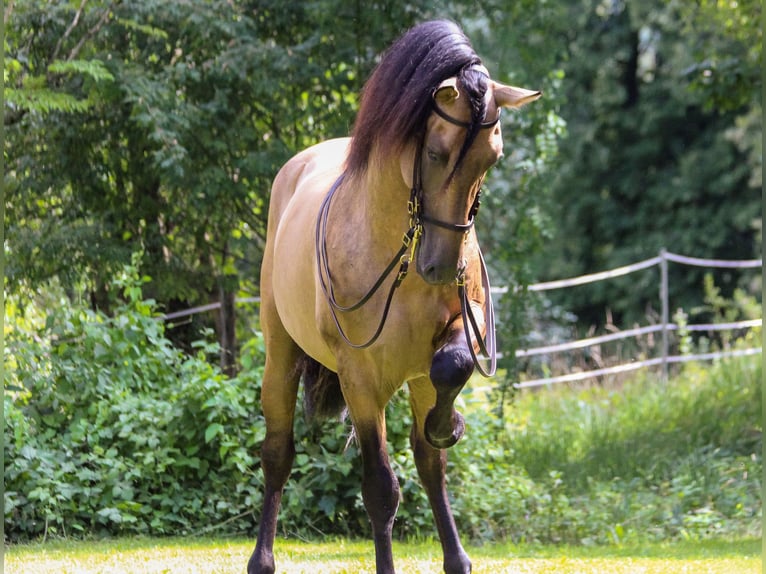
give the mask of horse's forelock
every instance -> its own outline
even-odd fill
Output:
[[[352,134],[353,139],[345,168],[352,173],[366,170],[374,147],[389,155],[400,152],[407,143],[417,138],[423,133],[432,110],[432,94],[442,81],[453,76],[459,76],[472,104],[472,120],[459,160],[463,158],[474,139],[486,112],[484,97],[487,87],[486,76],[468,68],[480,62],[469,41],[457,25],[448,21],[432,21],[412,28],[390,47],[383,57],[363,89],[360,107]]]

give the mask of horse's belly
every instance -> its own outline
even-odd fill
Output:
[[[282,214],[274,238],[274,261],[272,273],[272,285],[275,305],[283,325],[293,340],[308,354],[330,369],[336,370],[335,358],[320,332],[317,319],[317,301],[315,239],[316,216],[321,202],[340,170],[326,167],[315,171],[310,163],[306,168],[287,207]],[[337,163],[330,159],[329,165]]]
[[[313,266],[313,253],[301,248],[299,240],[285,243],[274,252],[278,261],[283,261],[273,275],[274,298],[277,310],[283,325],[290,336],[306,353],[330,369],[335,370],[335,361],[330,349],[325,342],[318,328]]]

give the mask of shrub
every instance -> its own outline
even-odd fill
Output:
[[[126,300],[111,317],[78,308],[64,300],[52,309],[43,328],[12,331],[7,340],[14,359],[14,370],[6,372],[5,415],[5,534],[12,539],[51,534],[94,533],[185,533],[228,518],[259,503],[261,488],[254,452],[264,433],[263,421],[255,414],[263,343],[256,336],[244,349],[245,360],[253,366],[237,379],[227,379],[205,359],[211,348],[200,342],[195,356],[187,356],[174,347],[164,335],[164,324],[156,318],[152,301],[142,301],[130,269],[122,278]]]
[[[513,450],[507,460],[529,474],[536,483],[551,485],[551,473],[561,480],[560,491],[566,499],[566,512],[557,520],[558,538],[570,542],[606,542],[641,536],[657,539],[742,533],[760,535],[761,420],[760,416],[762,364],[759,357],[721,361],[712,365],[689,364],[680,375],[665,383],[652,380],[650,374],[616,389],[592,386],[579,389],[559,389],[521,395],[507,427]]]

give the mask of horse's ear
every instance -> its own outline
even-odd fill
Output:
[[[519,107],[536,100],[542,96],[542,92],[500,84],[496,82],[492,82],[496,105],[499,107]]]
[[[457,85],[457,77],[453,77],[446,80],[444,80],[434,92],[433,97],[436,102],[442,104],[449,104],[459,98],[460,94]]]

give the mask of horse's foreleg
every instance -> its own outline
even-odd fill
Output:
[[[444,571],[448,574],[465,574],[471,572],[471,563],[460,542],[447,494],[445,480],[447,457],[446,451],[432,447],[426,439],[424,425],[427,413],[434,402],[434,390],[427,378],[409,382],[410,402],[414,420],[410,436],[410,440],[418,473],[431,505],[444,556]]]
[[[248,563],[247,574],[272,574],[275,570],[273,546],[277,525],[277,520],[283,489],[290,473],[295,453],[293,434],[293,423],[299,376],[296,364],[300,357],[300,351],[292,341],[273,342],[269,347],[263,378],[262,395],[262,407],[266,423],[267,432],[261,451],[261,464],[264,475],[265,488],[263,505],[256,547]]]
[[[383,400],[377,400],[373,395],[376,389],[365,386],[352,387],[341,376],[341,381],[347,406],[353,423],[363,462],[362,494],[366,510],[372,526],[376,557],[376,574],[393,574],[392,533],[395,516],[399,502],[399,483],[390,466],[387,452],[385,422],[385,407],[388,397]]]
[[[448,340],[434,355],[430,371],[430,378],[436,393],[435,403],[429,413],[425,421],[425,437],[434,448],[447,448],[455,444],[463,435],[465,428],[464,419],[454,408],[454,401],[473,372],[474,364],[462,329],[454,331],[452,336]]]

